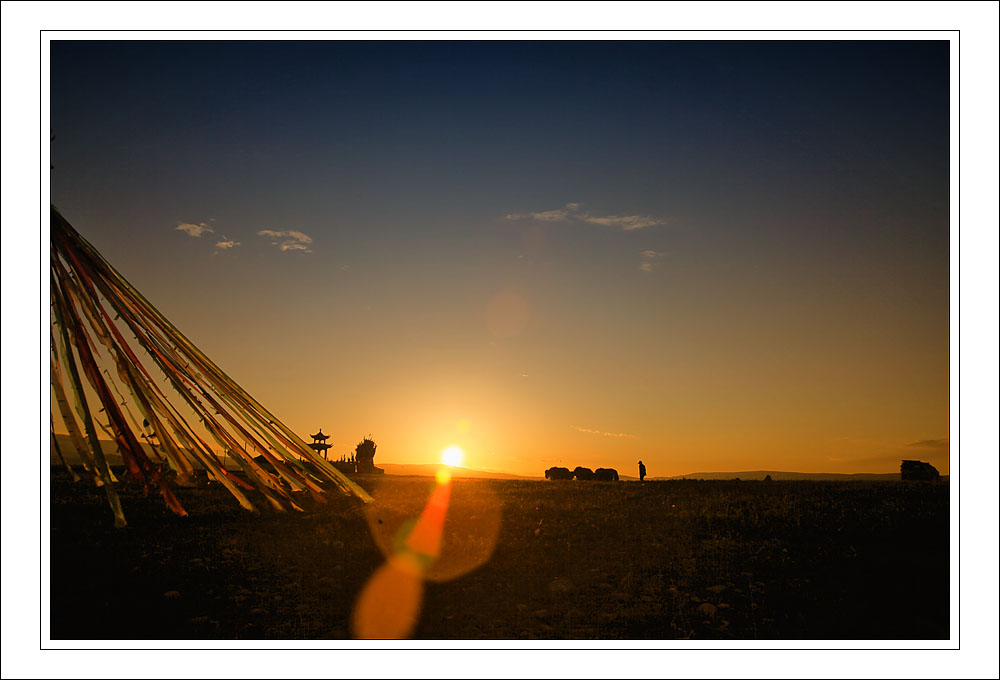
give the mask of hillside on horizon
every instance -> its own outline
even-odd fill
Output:
[[[774,481],[806,480],[811,481],[888,481],[900,479],[900,472],[872,473],[835,473],[770,470],[752,470],[725,472],[696,472],[679,475],[647,477],[647,481],[696,480],[728,480],[739,479],[743,481],[763,480],[769,474]],[[498,471],[463,467],[451,467],[454,478],[527,480],[544,480],[544,473],[534,476],[520,475]],[[434,476],[441,466],[437,464],[416,464],[376,463],[386,474],[396,476]],[[56,435],[59,447],[70,464],[77,465],[81,463],[69,435]],[[102,439],[101,444],[109,463],[114,466],[124,465],[114,441]],[[55,466],[60,464],[54,450],[50,450],[50,463]],[[636,481],[637,477],[630,475],[619,475],[622,481]],[[151,448],[144,443],[147,455],[151,455]],[[239,468],[232,461],[229,467]],[[946,479],[949,475],[941,475]]]
[[[755,470],[753,471],[725,472],[698,472],[666,477],[653,477],[647,479],[660,481],[673,480],[728,480],[739,479],[743,481],[763,480],[768,474],[774,481],[806,480],[815,481],[865,481],[896,480],[900,479],[900,473],[839,473],[799,472],[768,470]]]

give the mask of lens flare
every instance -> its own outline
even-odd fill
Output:
[[[442,463],[451,466],[460,466],[464,458],[464,452],[458,446],[452,445],[442,451]]]
[[[442,466],[429,490],[427,481],[400,479],[376,481],[372,493],[373,501],[363,508],[374,540],[386,557],[387,562],[375,571],[360,593],[351,616],[352,633],[356,638],[395,639],[411,636],[418,623],[424,595],[425,581],[443,582],[457,578],[484,564],[490,559],[498,538],[501,521],[501,504],[487,480],[465,480],[455,486],[448,467]]]
[[[376,571],[366,584],[359,597],[352,614],[351,624],[354,637],[365,639],[396,639],[409,637],[418,622],[424,589],[423,579],[426,572],[440,556],[443,532],[451,493],[451,481],[437,484],[423,511],[415,522],[407,522],[397,534],[396,548],[385,564]]]
[[[413,534],[426,536],[426,529],[416,530],[418,519],[430,513],[431,497],[437,505],[448,487],[448,507],[440,538],[440,553],[426,569],[422,578],[436,582],[444,582],[464,575],[488,562],[496,545],[501,526],[502,504],[489,480],[464,480],[456,482],[452,477],[455,471],[442,465],[436,479],[388,479],[376,482],[372,490],[373,502],[365,505],[363,509],[373,539],[387,559],[407,548],[407,542]]]
[[[393,557],[379,568],[367,583],[361,593],[353,611],[351,624],[354,637],[361,639],[399,639],[408,637],[416,626],[422,602],[424,588],[419,565],[414,556],[408,553],[402,553]]]
[[[531,306],[520,291],[509,289],[499,292],[488,301],[484,316],[488,328],[492,334],[498,338],[510,338],[520,336],[527,325],[531,316]]]

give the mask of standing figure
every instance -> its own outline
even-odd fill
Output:
[[[646,474],[646,468],[641,460],[638,462],[639,470],[639,476],[640,482],[644,481]]]

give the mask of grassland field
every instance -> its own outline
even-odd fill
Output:
[[[949,483],[761,481],[565,482],[454,479],[439,564],[429,572],[415,639],[621,639],[794,640],[947,639],[949,635]],[[279,512],[258,501],[256,514],[243,510],[219,484],[177,489],[190,517],[173,516],[157,494],[129,484],[118,485],[129,526],[115,530],[103,491],[86,482],[72,483],[65,471],[53,468],[51,478],[50,636],[54,639],[165,640],[214,639],[298,640],[351,638],[350,613],[366,581],[384,560],[401,525],[417,515],[435,483],[432,477],[358,477],[376,499],[372,506],[331,492],[325,505],[303,498],[303,512]]]

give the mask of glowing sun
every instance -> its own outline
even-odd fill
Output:
[[[451,466],[460,466],[464,457],[464,452],[457,446],[452,445],[442,451],[442,463]]]

